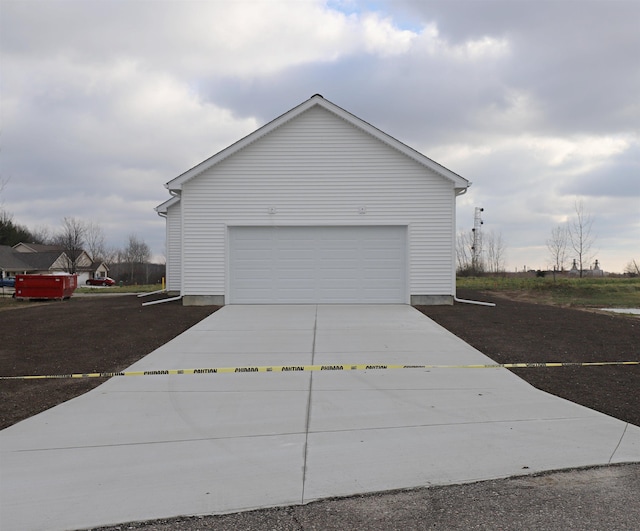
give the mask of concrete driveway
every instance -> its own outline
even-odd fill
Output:
[[[0,528],[16,530],[63,530],[182,515],[234,512],[261,507],[300,504],[321,498],[408,487],[461,483],[570,467],[640,461],[640,428],[620,421],[537,390],[505,369],[413,369],[397,370],[337,371],[125,377],[114,378],[95,390],[1,431]],[[402,305],[306,305],[302,306],[227,306],[138,362],[127,370],[151,370],[260,365],[357,364],[484,364],[492,361],[411,307]]]

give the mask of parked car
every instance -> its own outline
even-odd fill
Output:
[[[91,278],[86,281],[87,286],[88,285],[95,286],[111,286],[115,285],[115,281],[112,279],[108,277],[98,277],[94,278]]]
[[[15,277],[3,277],[5,278],[0,278],[0,287],[15,287]]]

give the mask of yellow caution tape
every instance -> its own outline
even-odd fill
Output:
[[[532,368],[607,366],[640,365],[640,361],[605,361],[601,362],[569,362],[517,363],[465,365],[407,365],[385,364],[343,364],[309,365],[248,366],[238,367],[222,367],[136,371],[83,373],[48,375],[16,376],[0,376],[0,380],[72,379],[99,378],[107,378],[121,376],[191,375],[229,373],[293,372],[328,371],[345,371],[411,369],[491,369],[504,368],[509,369]]]

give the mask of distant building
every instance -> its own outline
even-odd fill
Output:
[[[14,276],[18,274],[56,274],[68,272],[71,261],[62,247],[53,245],[29,244],[21,242],[12,247],[6,246],[0,246],[0,273],[1,277]],[[85,283],[87,279],[107,276],[109,269],[103,262],[94,262],[86,252],[82,250],[75,262],[75,267],[79,284]]]
[[[605,276],[604,271],[600,267],[599,261],[597,259],[592,269],[582,269],[582,276],[601,277]],[[569,276],[580,276],[580,271],[577,266],[577,262],[574,258],[571,269],[569,271]]]

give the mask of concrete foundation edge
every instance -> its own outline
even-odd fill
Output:
[[[224,295],[183,295],[183,305],[188,306],[223,306],[225,303]],[[411,295],[410,305],[453,305],[453,295]]]
[[[182,300],[184,306],[224,306],[225,304],[224,295],[184,295]]]
[[[411,305],[453,305],[454,299],[454,295],[411,295]]]

